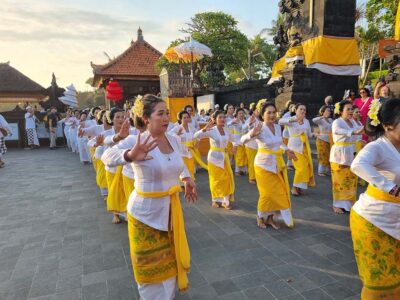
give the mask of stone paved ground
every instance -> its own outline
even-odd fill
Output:
[[[94,182],[94,173],[91,165],[84,166],[79,163],[78,157],[62,149],[51,151],[44,149],[31,151],[11,149],[6,156],[7,167],[0,170],[0,299],[72,300],[79,299],[139,299],[132,277],[126,224],[111,225],[111,216],[105,212],[105,205]],[[192,257],[191,283],[192,287],[189,293],[176,297],[183,299],[358,299],[361,287],[357,274],[348,227],[348,215],[336,216],[331,212],[330,183],[329,178],[317,179],[317,188],[309,191],[308,196],[292,199],[295,228],[277,231],[258,229],[254,223],[258,191],[243,178],[236,179],[237,193],[237,202],[235,211],[215,210],[210,207],[207,174],[202,171],[197,178],[201,196],[198,205],[184,205],[185,219]]]

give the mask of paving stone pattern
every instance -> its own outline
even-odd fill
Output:
[[[0,300],[33,299],[37,300],[114,299],[140,299],[132,274],[126,223],[115,225],[111,223],[112,216],[106,212],[104,202],[95,183],[94,171],[91,165],[81,165],[77,156],[63,149],[52,151],[46,149],[30,150],[10,149],[5,158],[7,166],[0,170]],[[233,211],[211,208],[207,172],[199,172],[197,179],[201,199],[197,205],[184,205],[185,223],[191,251],[192,265],[190,276],[192,287],[187,294],[177,294],[177,299],[333,299],[358,299],[361,288],[353,253],[350,233],[348,227],[348,215],[338,216],[331,212],[331,189],[330,178],[317,178],[317,187],[307,192],[307,196],[292,199],[295,228],[276,231],[271,229],[261,230],[256,227],[255,216],[258,195],[256,187],[247,183],[247,178],[236,178],[236,203]]]

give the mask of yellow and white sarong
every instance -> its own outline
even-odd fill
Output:
[[[292,135],[290,136],[294,137],[299,136],[304,145],[303,149],[303,153],[294,152],[297,159],[292,161],[295,169],[295,173],[293,185],[298,188],[305,189],[309,187],[314,187],[315,183],[313,165],[310,146],[307,135],[305,133]]]
[[[235,158],[235,172],[244,171],[246,171],[248,163],[247,159],[246,150],[245,146],[241,145],[238,145],[236,151],[234,158]]]
[[[171,212],[170,221],[171,227],[168,232],[160,231],[150,227],[140,222],[128,214],[128,229],[130,244],[132,264],[134,272],[135,279],[138,284],[144,284],[159,283],[177,275],[179,290],[184,291],[189,288],[188,272],[190,271],[190,252],[186,236],[183,216],[181,204],[179,198],[180,186],[173,186],[168,191],[162,192],[143,192],[136,190],[137,194],[144,198],[162,198],[166,196],[170,196],[171,206]]]
[[[128,202],[129,198],[129,197],[132,192],[134,189],[134,179],[131,178],[122,174],[123,185],[125,198],[126,198]]]
[[[318,173],[321,174],[328,174],[330,171],[330,163],[329,159],[330,157],[331,143],[329,143],[325,141],[318,138],[316,140],[316,145],[318,156]]]
[[[247,157],[248,167],[249,180],[251,181],[255,181],[256,179],[254,167],[254,163],[257,152],[257,149],[253,149],[248,147],[245,147]]]
[[[208,163],[209,181],[212,201],[217,202],[223,202],[229,206],[229,202],[234,202],[234,195],[235,187],[234,178],[227,151],[228,149],[211,147],[211,150],[220,152],[224,153],[224,168],[221,168],[209,162]]]
[[[100,160],[97,160],[96,158],[97,163],[96,182],[99,187],[101,191],[103,196],[107,195],[108,185],[107,183],[106,172],[104,163]]]
[[[353,210],[351,210],[350,219],[350,225],[355,256],[361,281],[363,282],[363,288],[361,294],[361,299],[366,300],[376,300],[380,299],[391,300],[400,299],[400,241],[389,235],[362,217]],[[369,185],[366,192],[371,197],[378,200],[400,204],[400,197],[396,197]]]
[[[351,171],[350,166],[345,165],[341,165],[336,163],[331,162],[332,191],[333,199],[333,206],[339,208],[344,209],[349,212],[352,206],[357,199],[357,187],[358,177]],[[353,142],[336,142],[335,145],[340,146],[350,146],[356,144]]]
[[[125,196],[122,171],[122,166],[117,166],[115,173],[113,173],[106,171],[106,175],[108,186],[107,207],[107,211],[111,212],[120,213],[126,212],[127,200]]]
[[[258,189],[260,194],[257,208],[259,217],[265,218],[279,211],[286,225],[290,228],[294,226],[291,210],[290,191],[286,165],[283,158],[283,150],[274,151],[263,148],[258,148],[259,153],[271,154],[275,155],[277,164],[277,173],[270,172],[258,166],[255,166],[255,171]]]

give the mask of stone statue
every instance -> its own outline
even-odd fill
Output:
[[[280,13],[284,16],[284,23],[280,25],[277,33],[273,40],[278,49],[279,57],[282,57],[290,47],[296,46],[300,45],[302,41],[301,32],[302,25],[303,23],[301,11],[302,11],[302,6],[305,0],[281,0],[279,3],[279,9]]]
[[[285,15],[285,23],[290,24],[292,24],[301,17],[301,9],[303,4],[305,0],[281,0],[278,5],[279,5],[279,9],[281,14]]]
[[[281,57],[285,55],[286,51],[288,48],[288,39],[285,28],[281,25],[280,24],[278,31],[278,33],[274,36],[273,40],[275,45],[277,46],[278,56]]]
[[[400,97],[400,42],[397,42],[397,43],[393,45],[389,45],[384,48],[386,52],[390,53],[390,54],[387,58],[387,59],[389,66],[389,73],[385,76],[385,80],[391,92],[394,97]]]

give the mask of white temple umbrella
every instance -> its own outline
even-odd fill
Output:
[[[181,56],[186,56],[190,55],[191,69],[191,77],[193,80],[193,65],[194,59],[195,57],[212,56],[212,52],[210,48],[203,44],[191,38],[190,37],[190,41],[182,43],[175,47],[174,49],[177,54]]]
[[[64,104],[73,107],[78,107],[77,94],[77,92],[72,83],[71,85],[70,85],[66,87],[66,91],[64,92],[64,96],[60,97],[59,100]]]

